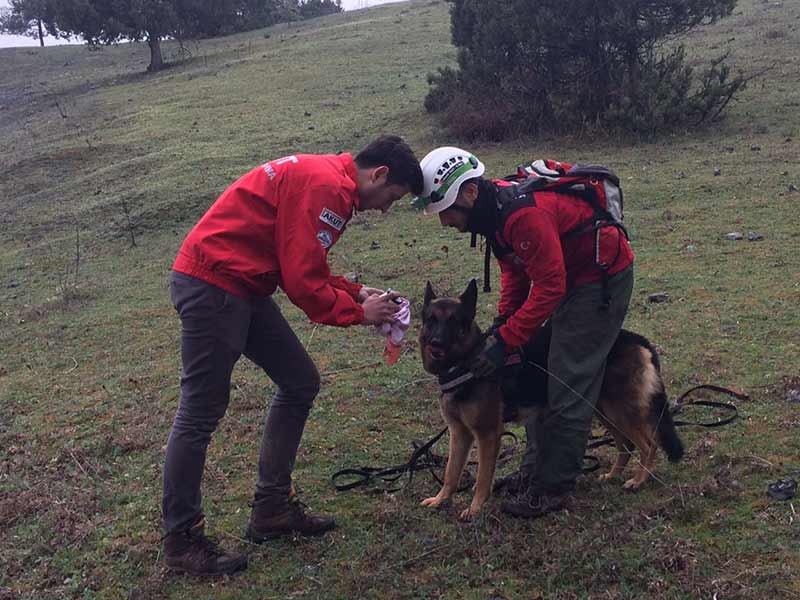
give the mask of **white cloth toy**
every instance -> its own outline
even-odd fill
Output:
[[[386,345],[383,353],[387,363],[391,365],[395,364],[399,358],[402,348],[405,334],[411,323],[410,301],[405,298],[398,298],[398,310],[393,316],[393,321],[390,323],[384,323],[374,327],[375,333],[386,338]]]

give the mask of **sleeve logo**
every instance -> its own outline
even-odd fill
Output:
[[[334,212],[327,208],[324,208],[319,218],[322,222],[332,227],[338,231],[342,231],[344,227],[345,223],[345,219]]]
[[[324,249],[329,249],[333,244],[333,235],[327,230],[318,230],[317,238]]]

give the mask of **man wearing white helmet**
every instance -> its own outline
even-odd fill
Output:
[[[468,366],[476,376],[487,376],[503,366],[507,355],[529,342],[548,318],[553,328],[548,363],[549,375],[547,409],[538,420],[526,424],[527,448],[519,471],[509,487],[516,494],[505,501],[501,509],[516,516],[534,518],[565,507],[581,469],[582,459],[605,370],[605,360],[620,331],[629,304],[633,285],[633,254],[621,224],[606,211],[567,190],[523,187],[512,181],[485,179],[483,163],[471,153],[455,147],[441,147],[429,153],[421,162],[424,179],[424,193],[414,201],[428,215],[437,214],[443,226],[484,236],[501,267],[501,290],[497,316],[482,353]],[[549,182],[579,171],[570,164],[537,160],[538,174]]]

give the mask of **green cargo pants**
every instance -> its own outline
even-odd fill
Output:
[[[611,277],[608,283],[611,302],[609,307],[604,309],[601,283],[579,286],[570,291],[551,318],[552,336],[548,360],[548,404],[545,410],[526,424],[527,444],[521,467],[522,471],[532,477],[530,484],[539,491],[551,493],[571,492],[582,469],[582,461],[605,372],[606,358],[618,335],[626,315],[632,292],[634,279],[632,266]]]

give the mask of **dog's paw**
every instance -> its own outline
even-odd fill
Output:
[[[438,507],[445,503],[449,498],[446,496],[437,495],[437,496],[427,498],[422,501],[421,504],[423,506],[434,508]]]
[[[623,489],[628,490],[626,491],[634,492],[638,491],[644,482],[640,481],[635,478],[628,479],[623,485]]]
[[[465,522],[471,521],[480,514],[482,510],[482,506],[476,507],[471,505],[462,511],[459,516],[459,520]]]

